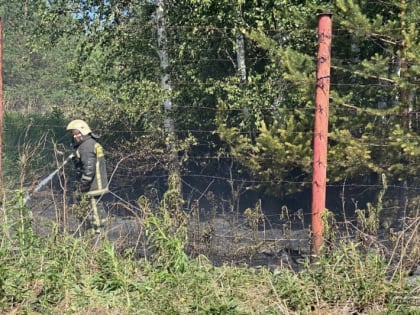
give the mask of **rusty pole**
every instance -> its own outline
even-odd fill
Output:
[[[0,16],[0,204],[2,199],[3,193],[3,178],[2,173],[3,175],[2,162],[2,157],[3,129],[3,34],[2,19]]]
[[[326,181],[327,159],[328,127],[329,103],[330,71],[332,31],[332,14],[328,13],[323,13],[318,16],[318,43],[317,66],[316,89],[313,152],[313,170],[312,193],[312,251],[314,255],[319,255],[321,247],[324,241],[323,236],[324,230],[323,217],[326,201]]]

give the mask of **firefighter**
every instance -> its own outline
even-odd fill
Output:
[[[77,119],[70,122],[67,126],[66,130],[70,132],[73,138],[74,157],[73,160],[75,167],[77,180],[75,190],[79,204],[79,210],[77,214],[86,229],[93,229],[95,234],[100,234],[102,228],[106,220],[106,213],[103,204],[101,200],[102,196],[108,192],[108,179],[103,147],[97,141],[99,137],[93,133],[88,124],[84,120]]]

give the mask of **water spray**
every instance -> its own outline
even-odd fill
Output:
[[[45,178],[39,182],[37,186],[35,188],[31,193],[27,193],[25,197],[25,205],[31,198],[33,193],[39,192],[45,185],[49,183],[56,174],[72,159],[74,158],[74,154],[73,153],[69,155],[60,166]]]

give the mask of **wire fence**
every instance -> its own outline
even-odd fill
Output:
[[[214,144],[202,140],[195,145],[196,150],[188,155],[188,164],[182,168],[183,211],[187,219],[189,238],[187,249],[191,255],[207,254],[217,263],[229,261],[257,264],[287,264],[297,268],[300,259],[304,259],[311,254],[311,181],[310,174],[293,179],[276,178],[269,180],[263,180],[251,175],[241,173],[229,165],[236,163],[232,157],[204,151]],[[327,245],[350,239],[357,240],[367,247],[375,247],[388,256],[392,256],[392,244],[398,244],[401,233],[412,234],[419,226],[419,204],[417,198],[420,188],[416,180],[396,181],[385,186],[377,180],[365,180],[358,182],[327,183],[327,208],[325,241]],[[110,194],[104,197],[110,216],[107,232],[114,242],[122,248],[133,246],[142,250],[142,254],[146,255],[143,224],[144,214],[138,200],[142,196],[148,198],[152,207],[158,209],[167,187],[168,175],[163,167],[164,161],[134,160],[128,159],[128,153],[121,152],[115,153],[112,148],[105,148],[109,158],[109,167],[113,175]],[[229,64],[236,68],[231,35],[239,30],[235,27],[211,27],[207,25],[176,25],[168,23],[167,28],[168,32],[186,31],[194,43],[205,32],[212,33],[212,41],[226,42],[226,50],[220,49],[216,52],[213,47],[193,48],[191,58],[186,47],[180,47],[179,43],[169,42],[172,51],[180,53],[179,58],[171,58],[171,65],[175,70],[171,74],[171,83],[173,87],[204,89],[215,85],[211,78],[198,82],[182,79],[175,71],[194,64],[221,65]],[[73,233],[77,224],[72,217],[70,192],[64,181],[67,177],[61,174],[44,190],[35,194],[31,204],[31,209],[35,215],[35,227],[40,234],[48,232],[51,220],[59,224],[63,229]],[[341,82],[332,79],[331,89],[346,88],[361,92],[367,89],[392,94],[397,84],[383,78],[354,82]],[[361,64],[360,58],[341,58],[333,54],[332,61],[333,77],[345,72],[346,76],[361,77],[352,67]],[[174,110],[182,112],[237,113],[241,113],[243,108],[223,108],[207,106],[178,104]],[[371,113],[367,107],[337,103],[331,100],[330,108],[353,116],[355,112],[370,114],[374,117],[381,117],[381,113]],[[155,68],[158,59],[152,56],[128,61],[131,70]],[[376,137],[370,141],[364,140],[364,146],[371,150],[380,147],[385,150],[396,142],[389,137]],[[50,161],[49,165],[37,165],[34,170],[37,177],[28,178],[25,184],[31,186],[56,166],[56,161]],[[174,133],[181,136],[189,133],[200,136],[218,136],[218,130],[204,130],[197,127],[176,129]],[[287,36],[312,35],[316,44],[316,29],[299,28],[291,30],[266,29],[261,32],[288,32]],[[154,132],[140,129],[126,130],[112,130],[112,137],[120,137],[125,135],[148,136]],[[48,130],[52,132],[65,129],[63,125],[31,123],[30,128],[37,133]],[[150,38],[142,37],[145,25],[138,25],[139,34],[125,33],[122,41],[150,42]],[[333,46],[342,39],[348,41],[348,29],[335,27],[333,31]],[[280,188],[285,186],[296,187],[296,193],[289,195],[264,191],[267,186]],[[315,109],[305,105],[300,108],[279,108],[280,113],[293,114],[297,110],[311,116]],[[248,63],[276,61],[267,54],[254,57],[245,57]],[[42,155],[57,156],[57,148],[46,143],[42,148]],[[292,88],[307,85],[310,80],[302,75],[301,79],[286,83]],[[390,57],[387,62],[368,59],[373,68],[378,65],[391,67],[396,62]],[[313,130],[286,131],[287,135],[313,137]],[[4,143],[4,151],[18,151],[25,139],[20,143]],[[21,125],[5,122],[4,133],[17,131]],[[418,161],[414,158],[404,162],[406,168],[417,167]],[[69,141],[64,136],[54,140],[64,148],[70,148],[64,142]],[[362,40],[377,43],[381,40],[367,35]],[[331,160],[328,167],[340,167],[341,161]],[[408,83],[414,90],[420,83],[417,78]],[[268,163],[275,161],[275,157],[261,157],[261,161]],[[408,117],[405,113],[392,112],[391,117]],[[419,111],[415,109],[409,112],[411,118],[417,118]],[[163,108],[149,109],[150,114],[161,113]],[[110,131],[99,127],[96,132],[107,135]],[[254,82],[251,87],[264,88],[264,83]],[[392,26],[392,31],[399,33],[406,29]],[[384,161],[377,164],[385,169],[391,165]],[[271,112],[275,109],[268,106],[260,112]],[[405,138],[416,140],[418,136],[413,133]],[[353,165],[355,169],[366,166],[361,162]],[[6,91],[5,100],[12,100],[13,96]],[[410,67],[417,67],[418,62],[410,62]],[[417,233],[412,239],[413,245],[418,238]],[[209,166],[220,166],[212,170]],[[127,158],[127,163],[119,161]],[[317,59],[312,56],[313,64]],[[237,134],[248,134],[244,131]]]
[[[285,265],[298,270],[303,262],[311,257],[311,214],[310,182],[304,182],[307,188],[292,198],[281,198],[265,195],[252,188],[264,182],[231,176],[209,175],[190,172],[182,177],[184,201],[183,214],[188,231],[188,242],[186,250],[191,256],[206,255],[216,264],[228,263],[272,266]],[[339,242],[356,241],[368,248],[380,251],[384,256],[391,257],[400,233],[413,234],[419,226],[420,214],[419,205],[410,205],[406,202],[417,195],[418,187],[411,187],[394,185],[388,186],[383,200],[379,200],[379,192],[385,188],[380,185],[341,184],[343,185],[327,185],[327,208],[325,242],[327,246]],[[142,174],[128,158],[112,171],[110,193],[103,198],[108,210],[109,217],[106,233],[120,251],[132,246],[142,255],[149,255],[143,225],[146,216],[139,201],[142,195],[148,199],[150,207],[158,211],[166,188],[167,175]],[[35,194],[31,204],[31,210],[36,218],[34,222],[36,231],[41,234],[47,233],[52,221],[57,223],[70,233],[75,233],[77,223],[71,213],[71,199],[67,195],[72,192],[65,185],[56,183],[64,176],[60,175],[45,190]],[[400,195],[400,200],[396,203],[386,202],[387,194],[394,197]],[[407,246],[412,247],[418,238],[416,233],[416,238],[412,239]],[[138,169],[149,168],[144,163]],[[126,160],[130,166],[125,167]]]

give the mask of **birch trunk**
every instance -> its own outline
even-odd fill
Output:
[[[162,71],[161,82],[161,87],[165,95],[163,105],[165,116],[164,121],[165,139],[168,152],[168,190],[165,195],[167,198],[166,206],[170,207],[170,210],[180,210],[182,197],[181,190],[180,169],[177,152],[177,137],[175,131],[175,121],[173,117],[173,106],[170,93],[172,89],[171,85],[169,69],[169,57],[167,43],[167,37],[165,11],[165,0],[156,0],[156,7],[155,20],[157,27],[157,40],[158,48],[157,52],[160,59],[160,66]]]
[[[236,57],[238,73],[240,77],[242,85],[245,85],[247,81],[247,71],[245,59],[245,41],[244,37],[238,26],[236,30]],[[236,12],[238,24],[242,19],[242,10],[239,4]],[[243,114],[245,119],[249,119],[249,109],[246,105],[242,109]]]
[[[245,83],[247,79],[247,71],[245,61],[245,42],[243,34],[238,29],[236,37],[237,55],[237,65],[241,80],[242,83]]]

